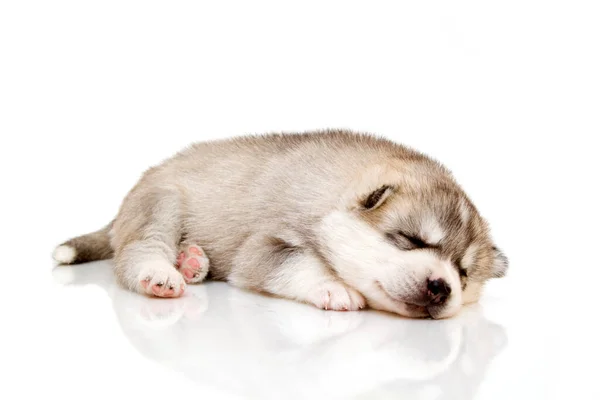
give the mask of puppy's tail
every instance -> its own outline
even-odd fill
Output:
[[[109,224],[100,230],[87,234],[73,238],[56,247],[53,253],[54,260],[61,264],[78,264],[92,261],[108,259],[113,256],[113,250],[110,243],[110,237],[109,233],[112,227],[114,221]]]

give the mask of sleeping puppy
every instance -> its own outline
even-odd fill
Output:
[[[146,172],[125,198],[115,219],[101,230],[69,240],[55,249],[53,258],[61,264],[73,264],[115,257],[114,271],[120,283],[131,290],[152,296],[177,297],[183,294],[187,284],[198,283],[207,278],[226,281],[235,286],[311,304],[320,308],[334,310],[357,310],[367,306],[411,317],[447,318],[456,314],[464,304],[478,301],[486,280],[504,276],[508,266],[507,258],[494,246],[486,222],[446,168],[431,158],[386,139],[368,134],[330,130],[293,134],[270,134],[235,138],[194,144]]]

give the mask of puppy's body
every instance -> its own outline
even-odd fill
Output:
[[[197,246],[210,258],[210,278],[226,280],[237,286],[314,304],[319,307],[354,310],[366,305],[408,316],[432,316],[438,318],[454,315],[464,302],[477,300],[483,282],[490,278],[503,275],[506,268],[505,258],[493,247],[485,222],[446,169],[429,158],[385,139],[343,131],[327,131],[291,135],[271,134],[195,144],[146,172],[126,197],[115,220],[101,231],[70,240],[56,249],[55,258],[62,263],[76,263],[115,256],[115,271],[120,282],[131,290],[162,296],[179,296],[187,283],[203,280],[206,270],[190,279],[175,268],[182,247]]]

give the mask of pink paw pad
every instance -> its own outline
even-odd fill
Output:
[[[191,253],[197,255],[202,256],[203,254],[201,250],[194,246],[192,246],[187,250]]]
[[[188,269],[184,269],[183,271],[183,275],[189,280],[193,278],[195,274],[194,273],[192,270]]]
[[[188,265],[194,269],[200,269],[201,265],[199,261],[195,258],[189,258],[186,263]]]
[[[166,285],[159,283],[151,286],[150,290],[152,294],[158,297],[177,297],[183,294],[185,288],[185,284],[181,284],[179,288],[179,293],[175,293],[175,288],[171,285]],[[147,292],[150,282],[149,280],[142,280],[140,283]]]
[[[179,255],[177,259],[177,267],[188,283],[195,279],[200,281],[203,271],[205,276],[205,274],[208,267],[206,260],[207,260],[201,248],[197,246],[191,245],[183,250]]]

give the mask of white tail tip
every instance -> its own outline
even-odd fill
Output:
[[[76,256],[76,251],[74,247],[67,245],[59,245],[54,251],[53,256],[54,260],[60,263],[66,264],[70,264],[75,260]]]

